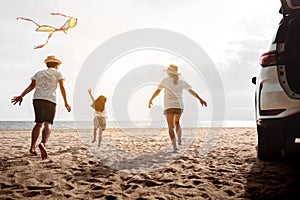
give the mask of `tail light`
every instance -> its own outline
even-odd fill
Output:
[[[269,51],[271,52],[267,52],[261,55],[260,60],[260,64],[262,67],[266,67],[274,65],[278,64],[277,63],[277,52],[275,51]]]
[[[286,110],[287,109],[275,109],[271,110],[260,110],[260,115],[268,116],[273,115],[278,115]]]

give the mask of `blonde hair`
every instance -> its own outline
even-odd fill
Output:
[[[106,97],[102,95],[100,96],[93,102],[93,106],[95,110],[99,112],[103,112],[105,108],[106,98]]]
[[[178,66],[174,65],[175,64],[170,64],[167,70],[165,71],[167,71],[169,76],[173,78],[173,82],[176,86],[178,83],[179,75],[178,70]]]

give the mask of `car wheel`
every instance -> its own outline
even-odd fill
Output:
[[[258,142],[257,155],[258,159],[267,161],[279,159],[281,156],[281,150],[283,142],[282,142],[280,129],[270,126],[264,126],[258,125],[257,128],[258,138]]]

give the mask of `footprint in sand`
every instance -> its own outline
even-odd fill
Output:
[[[3,189],[11,189],[15,190],[24,189],[22,185],[14,184],[0,183],[0,188]]]
[[[71,175],[67,175],[62,178],[65,179],[67,181],[69,181],[73,179],[73,176]]]
[[[92,190],[102,190],[105,188],[102,186],[97,184],[93,184],[91,187]]]
[[[116,200],[119,199],[115,196],[111,195],[107,195],[105,198],[105,199],[110,200]]]
[[[62,187],[68,191],[73,190],[75,187],[71,184],[67,184]]]
[[[199,185],[203,183],[203,182],[198,180],[194,180],[192,181],[194,185]]]
[[[236,194],[231,190],[227,190],[223,191],[225,192],[230,196],[234,196]]]
[[[50,190],[45,190],[41,191],[41,194],[44,196],[48,196],[53,194],[54,193]]]
[[[29,192],[23,193],[23,197],[34,197],[40,195],[41,195],[40,191],[31,191]]]
[[[13,193],[14,193],[14,191],[8,190],[0,190],[0,195],[4,195],[7,196]]]
[[[27,186],[28,190],[42,190],[51,189],[55,187],[53,186]]]

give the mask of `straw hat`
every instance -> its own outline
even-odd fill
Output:
[[[163,71],[166,71],[172,74],[180,75],[182,73],[178,73],[178,66],[174,65],[175,64],[170,64],[168,68],[165,70]]]
[[[56,56],[49,56],[43,61],[47,64],[49,62],[51,62],[58,63],[60,66],[61,62],[61,61],[56,58],[54,57]]]

